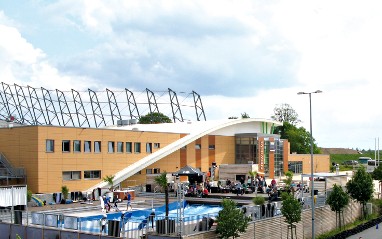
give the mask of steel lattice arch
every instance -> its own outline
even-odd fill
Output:
[[[152,91],[146,88],[143,92],[134,92],[126,88],[123,90],[113,90],[107,89],[103,91],[96,91],[89,89],[86,91],[79,91],[72,89],[70,91],[54,90],[49,90],[42,87],[36,88],[30,86],[10,85],[1,81],[0,94],[0,119],[11,121],[24,125],[49,125],[79,127],[93,127],[98,128],[117,124],[117,120],[134,119],[139,120],[140,117],[149,113],[162,113],[168,116],[174,122],[182,122],[188,120],[193,120],[195,116],[197,121],[207,120],[206,118],[200,95],[193,91],[189,93],[181,92],[175,92],[169,88],[165,91]]]

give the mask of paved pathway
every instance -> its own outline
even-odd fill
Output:
[[[382,238],[382,231],[381,224],[379,224],[378,228],[378,230],[376,226],[374,226],[355,235],[348,237],[348,239],[359,239],[361,236],[362,238],[363,239],[378,239]]]

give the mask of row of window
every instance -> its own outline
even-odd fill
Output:
[[[108,153],[112,153],[116,152],[121,153],[131,153],[134,151],[134,153],[141,153],[141,143],[139,142],[124,142],[120,142],[108,141]],[[93,145],[91,141],[84,141],[82,150],[81,140],[73,140],[72,149],[73,147],[73,152],[78,153],[82,152],[89,153],[93,152],[96,153],[101,153],[101,141],[93,141]],[[62,152],[71,152],[71,140],[62,140]],[[160,148],[160,143],[146,143],[146,153],[152,153],[153,149]],[[46,152],[54,152],[54,147],[55,141],[50,139],[46,140]],[[134,144],[134,149],[133,148]]]
[[[79,180],[82,178],[81,171],[64,171],[63,170],[62,175],[63,180],[67,181],[70,180]],[[84,171],[83,179],[101,179],[101,171],[99,170],[92,170],[88,171]],[[158,168],[148,168],[150,169],[146,169],[146,174],[160,174],[160,169]],[[140,171],[136,174],[141,174],[141,171]]]
[[[195,144],[195,149],[201,149],[202,148],[201,144]],[[213,150],[215,150],[215,145],[210,145],[209,144],[208,149]],[[180,149],[187,149],[187,146],[185,146]]]

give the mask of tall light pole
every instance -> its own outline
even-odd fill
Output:
[[[297,93],[298,95],[307,94],[309,95],[309,99],[310,119],[310,144],[311,164],[311,201],[312,221],[312,239],[316,238],[315,237],[314,220],[315,220],[314,211],[315,213],[314,200],[314,184],[313,157],[313,145],[312,126],[312,112],[311,95],[317,93],[322,93],[322,91],[321,90],[317,90],[313,92],[299,92]]]

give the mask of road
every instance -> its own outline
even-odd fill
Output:
[[[374,226],[370,228],[355,235],[348,237],[348,239],[360,239],[358,238],[362,237],[362,239],[377,239],[382,238],[382,227],[381,229],[382,224],[381,223],[378,227],[378,230],[376,226]]]

